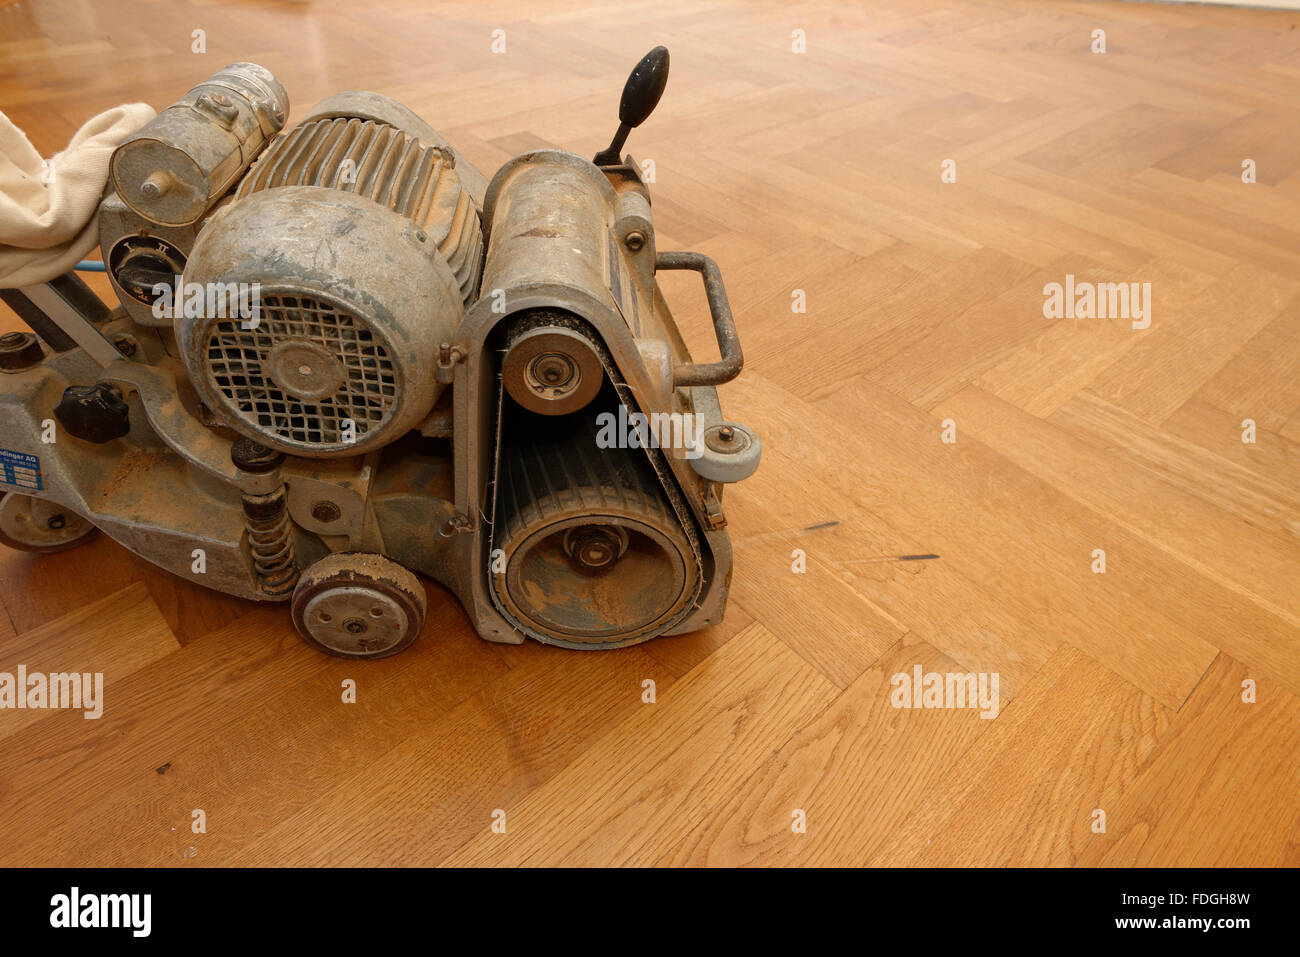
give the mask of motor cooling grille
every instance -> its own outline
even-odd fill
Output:
[[[212,323],[206,351],[208,381],[225,400],[227,411],[249,426],[278,439],[281,444],[313,452],[356,445],[383,429],[399,398],[398,374],[389,351],[364,323],[346,311],[318,298],[262,293],[259,323],[249,330],[237,318]]]

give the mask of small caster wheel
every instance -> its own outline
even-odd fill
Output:
[[[334,656],[355,659],[381,658],[394,655],[412,644],[423,627],[427,604],[423,586],[415,574],[382,555],[359,553],[335,553],[318,560],[303,573],[293,592],[290,607],[293,623],[306,642]]]
[[[53,553],[72,549],[88,541],[96,533],[96,527],[88,520],[58,504],[18,493],[0,493],[0,543],[15,549],[38,553]]]

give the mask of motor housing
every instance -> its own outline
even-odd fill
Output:
[[[237,431],[282,452],[307,457],[354,455],[383,446],[416,427],[430,411],[442,387],[433,376],[439,344],[454,333],[463,307],[459,284],[427,234],[416,223],[354,193],[306,185],[257,192],[219,212],[200,235],[185,270],[184,283],[200,290],[256,288],[261,305],[248,319],[229,311],[184,312],[176,320],[177,343],[191,381],[206,405]]]
[[[234,315],[231,309],[182,310],[176,317],[176,336],[191,379],[207,405],[235,430],[286,453],[314,457],[358,454],[380,447],[416,427],[432,409],[443,387],[432,375],[439,346],[451,338],[467,303],[477,294],[483,247],[478,207],[458,177],[451,149],[419,140],[417,124],[402,123],[401,106],[371,93],[335,96],[269,148],[240,183],[231,202],[212,217],[195,244],[183,273],[186,287],[258,293],[257,316]]]

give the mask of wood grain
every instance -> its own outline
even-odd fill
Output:
[[[728,618],[708,631],[599,655],[481,643],[452,597],[432,584],[426,633],[401,657],[362,665],[322,657],[295,637],[284,609],[240,603],[167,575],[103,537],[65,555],[0,554],[0,669],[105,671],[105,714],[0,710],[0,863],[199,866],[240,864],[1075,865],[1300,864],[1300,105],[1300,18],[1293,12],[1136,3],[731,3],[696,0],[595,7],[557,0],[440,5],[391,0],[346,5],[218,4],[194,0],[0,1],[0,105],[48,157],[93,113],[130,100],[163,107],[229,61],[256,60],[281,77],[298,117],[328,93],[369,88],[403,100],[488,174],[519,151],[558,146],[589,156],[609,141],[625,71],[655,42],[671,47],[674,71],[661,107],[628,143],[637,158],[653,160],[658,248],[697,248],[721,264],[746,351],[745,375],[720,391],[726,413],[763,434],[763,467],[724,499],[737,558]],[[1043,287],[1070,274],[1084,282],[1151,283],[1152,322],[1045,316]],[[894,676],[996,672],[1000,710],[992,720],[969,708],[895,708]],[[666,294],[697,358],[717,349],[696,280],[664,276]],[[506,30],[507,53],[490,53],[495,28]],[[1089,51],[1097,28],[1107,31],[1107,53]],[[206,30],[206,53],[191,53],[193,30]]]

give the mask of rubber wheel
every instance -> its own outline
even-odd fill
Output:
[[[7,492],[0,494],[0,543],[17,550],[46,554],[65,551],[82,545],[95,535],[97,529],[91,522],[61,505],[22,494]]]
[[[398,653],[413,643],[422,630],[428,605],[423,586],[415,574],[382,555],[362,553],[336,553],[319,560],[303,573],[291,596],[290,608],[294,625],[304,640],[320,650],[338,657],[353,659],[384,658]]]

